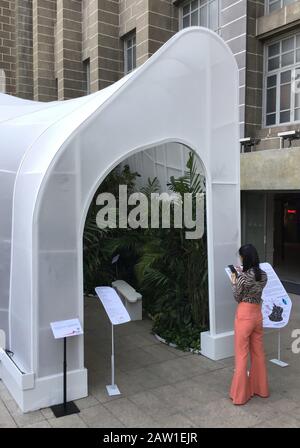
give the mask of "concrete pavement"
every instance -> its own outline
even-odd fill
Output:
[[[116,360],[116,382],[122,392],[120,396],[108,397],[105,386],[110,383],[110,327],[99,301],[93,298],[86,298],[85,307],[85,361],[89,371],[89,396],[75,402],[82,411],[78,414],[57,419],[49,408],[24,414],[20,411],[1,380],[0,383],[0,428],[9,427],[93,427],[116,428],[179,428],[208,427],[300,427],[300,354],[293,354],[291,350],[291,333],[293,329],[300,328],[300,296],[291,295],[293,302],[292,316],[289,325],[282,330],[282,359],[290,364],[287,368],[281,368],[268,362],[268,367],[271,396],[267,399],[255,397],[244,406],[234,406],[228,396],[228,392],[233,372],[233,358],[214,362],[202,356],[184,352],[162,344],[150,333],[151,321],[146,319],[119,326],[115,330]],[[268,330],[265,335],[265,347],[268,360],[277,356],[277,337],[276,332]]]

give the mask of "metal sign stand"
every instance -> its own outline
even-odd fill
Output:
[[[110,385],[106,385],[107,392],[111,396],[116,395],[120,395],[121,393],[119,389],[115,383],[115,376],[114,353],[114,325],[118,325],[124,323],[129,322],[131,319],[125,307],[117,293],[114,288],[110,287],[96,287],[95,290],[99,298],[102,303],[107,314],[110,320],[112,327],[112,349],[111,360],[112,380]]]
[[[73,401],[67,402],[67,338],[82,335],[83,333],[82,329],[81,324],[78,318],[65,320],[60,321],[52,322],[50,324],[53,335],[55,339],[63,339],[63,380],[63,403],[51,407],[54,414],[57,418],[60,417],[80,412],[80,411]]]
[[[111,372],[112,378],[111,385],[106,385],[107,391],[110,396],[118,395],[122,394],[121,393],[118,387],[115,383],[115,374],[114,355],[114,326],[112,323],[112,345],[111,364]]]
[[[272,359],[269,361],[281,367],[285,367],[289,365],[288,363],[281,361],[281,337],[280,328],[278,331],[278,358]]]
[[[51,407],[51,408],[56,418],[68,415],[71,415],[75,413],[79,413],[80,411],[76,405],[73,401],[67,402],[67,346],[67,339],[68,338],[64,337],[64,350],[63,373],[63,403],[61,404],[55,405]]]

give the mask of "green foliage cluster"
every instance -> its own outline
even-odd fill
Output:
[[[201,239],[185,239],[185,228],[177,228],[139,229],[110,229],[100,230],[96,224],[96,215],[99,209],[95,200],[100,192],[112,192],[117,198],[119,185],[127,185],[129,194],[134,191],[138,174],[131,171],[127,165],[122,170],[116,169],[112,171],[98,189],[88,214],[84,234],[84,280],[86,293],[93,293],[96,285],[110,285],[115,278],[124,279],[142,293],[144,312],[153,318],[153,331],[169,342],[175,343],[181,349],[199,349],[199,333],[208,329],[208,287],[206,229]],[[194,197],[203,190],[201,177],[197,172],[194,154],[190,152],[185,175],[177,178],[171,177],[168,186],[170,190],[183,197],[184,193],[191,193]],[[139,190],[150,197],[151,193],[158,192],[160,187],[156,177]],[[112,257],[117,254],[121,255],[116,266],[111,264]],[[171,213],[174,213],[174,205],[171,205]]]

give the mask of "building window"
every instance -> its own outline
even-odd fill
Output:
[[[0,93],[6,93],[6,78],[5,73],[3,69],[0,69]]]
[[[268,14],[273,12],[283,7],[292,3],[294,3],[298,0],[267,0],[266,3],[267,10],[266,13]]]
[[[184,3],[180,9],[181,22],[181,28],[185,28],[191,26],[201,26],[206,27],[218,32],[220,27],[219,22],[219,13],[220,9],[219,0],[195,0]]]
[[[83,90],[87,96],[88,95],[90,94],[90,60],[88,57],[87,59],[83,61]]]
[[[136,35],[134,34],[129,35],[124,41],[124,70],[125,74],[129,73],[130,72],[134,69],[136,68]]]
[[[300,34],[296,34],[270,44],[266,46],[265,52],[266,56],[265,77],[265,125],[268,126],[290,123],[300,120]]]

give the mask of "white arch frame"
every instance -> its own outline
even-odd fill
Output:
[[[205,167],[207,195],[207,226],[209,285],[210,331],[202,334],[202,353],[213,360],[232,355],[232,335],[234,304],[229,283],[224,273],[224,266],[232,259],[240,244],[240,206],[238,104],[238,71],[235,59],[229,48],[218,35],[202,27],[190,27],[178,32],[141,66],[111,86],[87,97],[63,102],[50,103],[41,110],[25,114],[17,113],[9,122],[9,126],[25,125],[31,133],[16,173],[13,192],[9,309],[9,347],[14,353],[14,364],[3,352],[1,358],[2,378],[24,412],[61,402],[61,346],[51,335],[50,322],[78,316],[83,321],[82,256],[82,236],[86,213],[96,188],[112,168],[134,152],[171,141],[183,144],[195,151]],[[76,399],[87,395],[87,372],[84,366],[83,337],[70,339],[69,348],[68,399]],[[0,129],[0,136],[9,136],[5,123]],[[128,126],[131,122],[139,123],[133,133]]]

